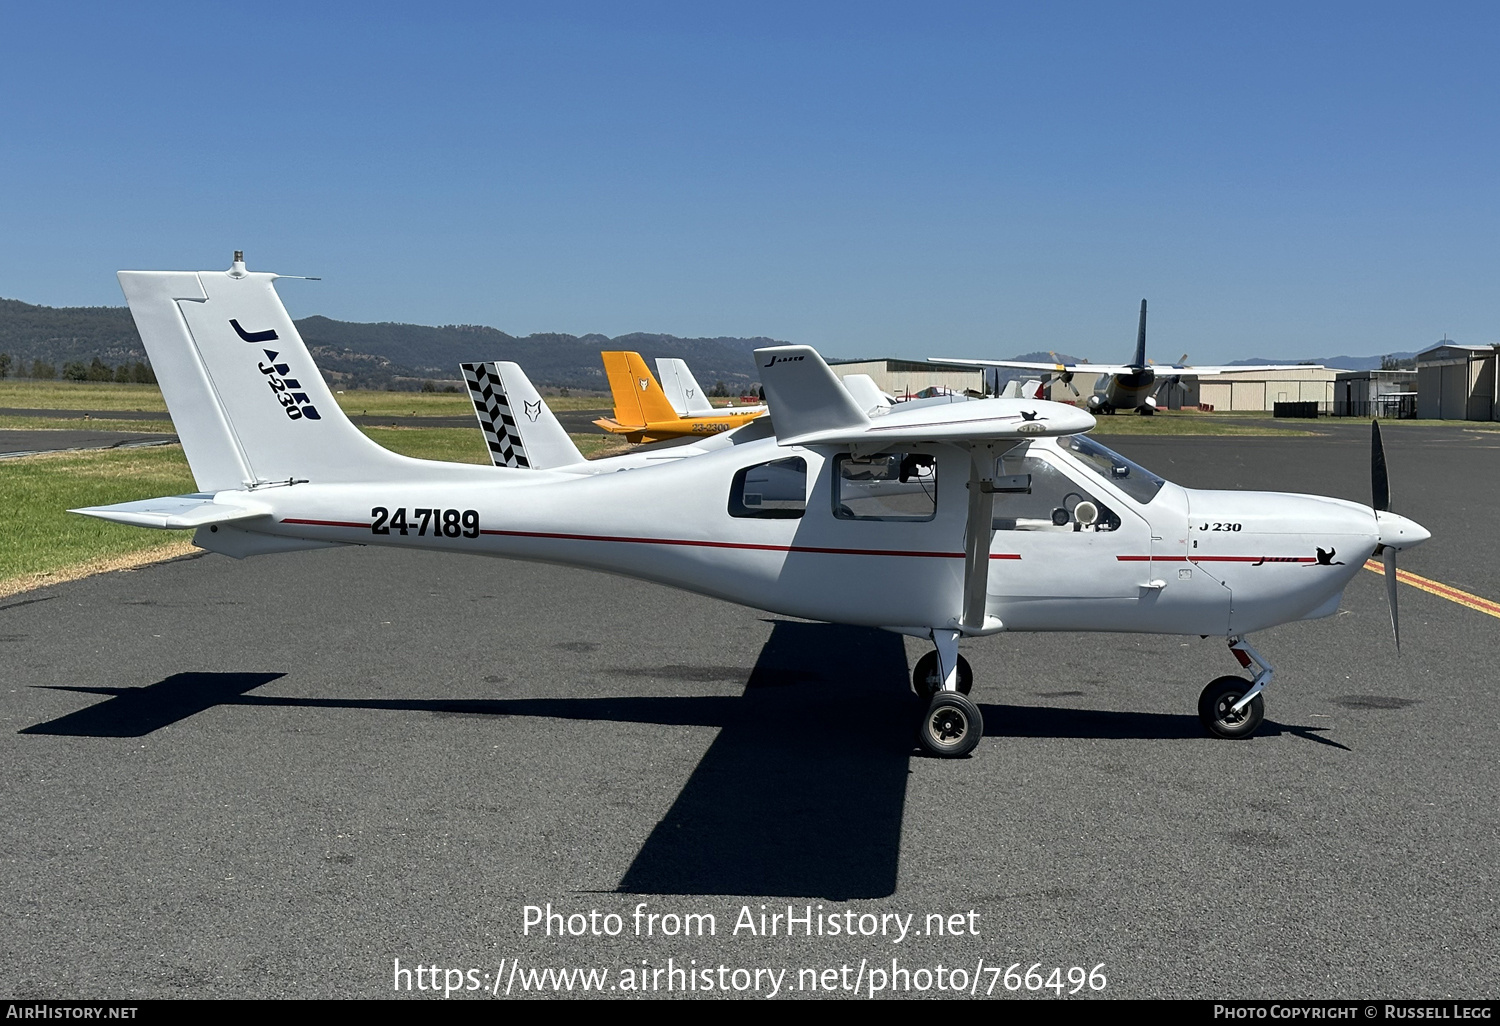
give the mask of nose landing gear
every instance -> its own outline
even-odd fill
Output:
[[[1208,731],[1218,737],[1235,739],[1247,737],[1257,729],[1264,717],[1264,704],[1261,695],[1255,695],[1248,704],[1235,712],[1235,707],[1250,689],[1252,683],[1241,677],[1231,675],[1218,678],[1206,686],[1199,699],[1198,710],[1200,720]]]
[[[1264,720],[1264,703],[1261,693],[1273,676],[1273,669],[1242,637],[1229,638],[1229,646],[1239,662],[1247,669],[1256,666],[1259,670],[1252,682],[1237,676],[1219,677],[1208,684],[1200,695],[1198,709],[1200,720],[1207,731],[1215,736],[1228,739],[1239,739],[1251,736]]]

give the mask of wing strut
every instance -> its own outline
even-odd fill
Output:
[[[975,444],[969,447],[970,469],[968,485],[968,513],[965,531],[965,563],[961,625],[967,634],[986,631],[986,603],[991,541],[993,536],[993,507],[996,488],[994,476],[998,453],[994,444]],[[998,620],[989,626],[998,627]]]

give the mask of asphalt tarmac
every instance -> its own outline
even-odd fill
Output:
[[[151,433],[78,430],[24,430],[0,429],[0,459],[57,451],[164,445],[177,442],[176,436]]]
[[[606,996],[646,980],[648,995],[734,993],[778,997],[865,996],[880,979],[898,997],[936,996],[938,985],[1000,997],[1030,969],[1084,998],[1495,998],[1500,992],[1494,679],[1500,620],[1402,586],[1402,653],[1394,652],[1380,576],[1362,572],[1335,617],[1268,630],[1252,640],[1277,669],[1261,731],[1247,742],[1205,737],[1194,712],[1202,685],[1237,668],[1221,640],[1168,636],[1004,635],[965,644],[987,730],[972,758],[936,761],[916,753],[908,670],[927,646],[878,631],[804,623],[621,578],[522,563],[352,547],[235,561],[209,554],[0,599],[0,774],[6,783],[0,905],[0,992],[16,998],[273,997],[429,997],[456,983],[452,998],[520,997],[537,970],[602,969]],[[1403,557],[1402,567],[1493,598],[1500,434],[1387,426],[1394,508],[1433,530],[1433,541]],[[1105,442],[1186,485],[1312,491],[1369,501],[1368,425],[1351,425],[1317,438],[1117,438]],[[686,915],[713,915],[713,936],[681,935]]]

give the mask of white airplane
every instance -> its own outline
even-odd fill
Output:
[[[1260,724],[1272,668],[1248,643],[1247,634],[1282,623],[1331,615],[1367,556],[1384,553],[1393,624],[1396,628],[1394,553],[1429,538],[1422,526],[1391,512],[1377,429],[1372,467],[1376,508],[1337,499],[1288,494],[1190,490],[1169,483],[1086,437],[1094,417],[1066,404],[1001,398],[903,408],[868,417],[812,348],[780,345],[755,353],[771,412],[764,436],[652,465],[626,457],[547,469],[453,464],[402,457],[369,441],[340,411],[273,288],[274,274],[249,272],[238,258],[228,272],[121,271],[119,278],[175,422],[199,492],[73,511],[142,527],[195,530],[195,545],[235,557],[352,544],[423,548],[575,565],[646,579],[789,616],[885,629],[931,641],[936,649],[917,662],[912,683],[927,703],[919,718],[918,743],[936,757],[970,753],[984,732],[959,640],[1009,631],[1113,631],[1223,636],[1252,679],[1220,676],[1202,691],[1197,710],[1209,733],[1245,738]]]
[[[1175,384],[1182,379],[1219,376],[1233,372],[1305,369],[1313,365],[1300,364],[1278,365],[1188,366],[1183,363],[1166,366],[1155,365],[1145,357],[1147,302],[1142,299],[1137,341],[1132,363],[1121,365],[1078,363],[1046,363],[1015,361],[943,358],[935,362],[975,366],[1015,368],[1043,372],[1042,386],[1053,380],[1061,381],[1075,396],[1081,395],[1073,382],[1078,375],[1097,375],[1096,392],[1086,400],[1086,408],[1094,413],[1111,414],[1121,410],[1135,410],[1144,415],[1153,414],[1158,407],[1157,393],[1169,384]]]
[[[680,417],[715,416],[718,412],[707,399],[706,394],[683,360],[676,358],[656,358],[658,377],[664,393]]]

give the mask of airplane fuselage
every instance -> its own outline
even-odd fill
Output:
[[[1153,369],[1148,366],[1143,368],[1134,368],[1128,373],[1106,375],[1102,390],[1099,394],[1090,397],[1086,404],[1090,411],[1108,413],[1138,409],[1151,397],[1156,386],[1156,376]]]
[[[217,494],[219,502],[259,504],[274,510],[270,518],[198,530],[198,544],[235,555],[300,547],[295,539],[334,544],[367,544],[446,550],[580,566],[650,580],[785,615],[877,627],[928,628],[961,623],[969,453],[949,444],[908,447],[933,462],[892,491],[916,487],[933,502],[926,520],[852,518],[835,498],[848,450],[827,446],[782,446],[768,439],[658,465],[590,475],[480,467],[456,481],[448,464],[426,484],[420,475],[387,484],[294,484]],[[1042,479],[1059,481],[1054,516],[1008,516],[1007,495],[997,501],[986,597],[987,629],[964,632],[1081,630],[1223,635],[1242,634],[1287,621],[1333,614],[1343,589],[1380,540],[1381,527],[1371,508],[1341,500],[1279,493],[1199,491],[1164,483],[1144,502],[1067,450],[1066,439],[1025,442],[1033,491],[1012,501],[1037,505]],[[792,459],[805,463],[805,507],[798,516],[736,516],[732,492],[747,471]],[[1084,525],[1073,513],[1084,499],[1104,509],[1108,522]]]

